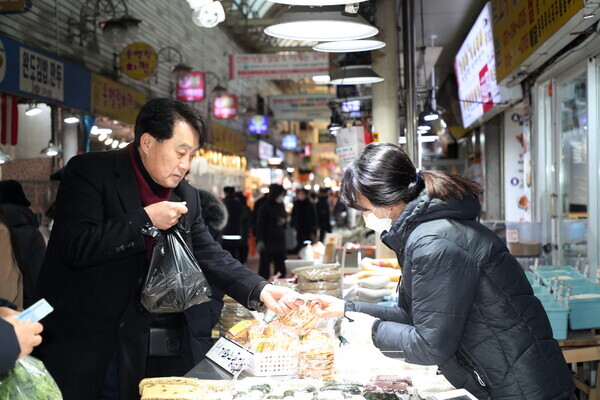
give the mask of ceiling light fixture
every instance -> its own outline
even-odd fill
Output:
[[[313,50],[321,52],[338,53],[342,53],[366,51],[376,50],[386,46],[385,42],[379,40],[369,39],[364,40],[347,40],[328,42],[320,43],[314,46],[313,45]]]
[[[313,82],[314,82],[317,84],[326,84],[330,82],[330,76],[328,75],[316,75],[312,77]]]
[[[111,144],[111,147],[114,149],[118,147],[119,146],[119,142],[115,140],[115,142],[114,140]]]
[[[107,42],[112,44],[117,47],[132,41],[137,34],[141,20],[125,15],[125,16],[105,21],[99,23],[99,26],[102,30],[103,37]]]
[[[58,146],[54,145],[52,141],[49,141],[48,146],[43,149],[42,149],[40,153],[47,156],[52,157],[56,156],[62,153],[62,149]]]
[[[0,164],[4,164],[4,163],[12,161],[12,157],[6,153],[0,148]]]
[[[374,26],[368,23],[363,17],[358,14],[344,13],[343,7],[335,6],[314,7],[304,6],[290,7],[275,23],[264,30],[265,33],[271,36],[284,39],[314,41],[325,41],[354,40],[372,37],[378,33],[378,29]]]
[[[42,111],[42,109],[35,104],[30,104],[25,112],[25,115],[28,116],[34,116],[40,114]]]
[[[110,138],[107,138],[104,143],[106,145],[111,145],[113,143],[114,139]]]
[[[269,1],[281,4],[295,5],[316,6],[339,5],[344,5],[350,3],[348,0],[269,0]],[[366,0],[352,0],[351,3],[358,3]]]
[[[65,119],[64,117],[64,122],[68,124],[74,124],[79,122],[80,120],[78,117],[71,113]]]
[[[211,28],[217,25],[225,20],[225,11],[220,1],[206,0],[186,0],[193,11],[192,18],[193,23],[200,27]]]
[[[109,134],[103,133],[101,133],[100,135],[99,133],[98,140],[101,142],[105,141],[107,139],[108,135]]]
[[[344,66],[339,70],[331,74],[331,79],[330,83],[336,85],[347,85],[366,84],[379,83],[384,81],[384,79],[372,70],[369,66],[363,65]]]

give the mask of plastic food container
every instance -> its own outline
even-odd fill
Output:
[[[600,328],[600,297],[588,298],[570,299],[569,303],[571,310],[569,316],[569,322],[570,328],[574,330],[585,329]],[[572,287],[571,296],[575,296],[588,294],[592,295],[596,294],[600,294],[600,286],[596,285],[590,285],[586,286]]]

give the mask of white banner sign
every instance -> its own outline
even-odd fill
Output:
[[[336,96],[333,94],[325,93],[323,94],[308,94],[286,95],[273,95],[269,96],[269,107],[274,115],[274,120],[293,120],[302,121],[319,119],[330,120],[331,112],[327,104]]]
[[[53,59],[45,56],[33,51],[20,47],[20,70],[19,89],[24,92],[32,93],[38,96],[45,97],[61,101],[64,101],[64,64]]]
[[[501,101],[500,91],[496,79],[496,66],[490,13],[491,3],[487,2],[457,54],[454,63],[455,70],[457,78],[459,98],[463,123],[464,128],[468,127],[497,103]]]
[[[358,158],[362,152],[365,146],[364,133],[364,128],[361,126],[354,126],[356,127],[344,128],[339,130],[336,137],[336,152],[338,156],[341,167],[344,169],[352,162]]]
[[[504,168],[505,218],[506,221],[527,221],[527,213],[530,207],[529,200],[525,192],[525,174],[524,165],[525,139],[523,133],[523,106],[508,109],[504,114]]]
[[[313,52],[311,53],[306,53],[282,55],[276,54],[250,54],[230,55],[230,79],[251,79],[276,80],[300,78],[310,78],[316,75],[328,75],[329,71],[329,58],[328,53],[321,53]]]

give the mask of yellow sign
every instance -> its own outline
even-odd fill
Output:
[[[153,48],[145,43],[137,42],[129,45],[122,50],[120,57],[120,64],[122,72],[133,79],[142,80],[149,78],[152,74],[156,66],[157,60],[157,55]]]
[[[497,74],[497,81],[500,82],[516,69],[520,65],[542,44],[561,28],[567,21],[583,8],[583,0],[536,0],[518,1],[492,0],[492,24],[496,56]]]
[[[94,73],[91,74],[91,113],[97,116],[105,116],[134,125],[139,110],[147,101],[146,95],[136,90],[117,82]]]
[[[5,1],[0,1],[0,13],[21,12],[26,11],[31,8],[31,1],[25,0],[9,0]]]
[[[246,142],[244,136],[240,133],[235,131],[220,124],[212,123],[210,129],[208,143],[209,143],[219,150],[227,152],[235,153],[246,152]]]

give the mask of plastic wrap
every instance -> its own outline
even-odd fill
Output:
[[[179,230],[181,228],[179,224],[167,231],[160,231],[154,227],[147,231],[154,238],[155,242],[147,275],[142,287],[141,302],[147,310],[153,313],[163,313],[180,312],[193,305],[200,304],[210,300],[210,287],[201,269],[191,251],[188,247]]]
[[[230,329],[235,325],[241,321],[246,320],[253,320],[254,318],[253,314],[249,310],[233,299],[227,296],[223,300],[224,304],[219,321],[219,328],[220,336],[225,337]]]
[[[300,347],[299,355],[298,374],[300,378],[318,378],[329,379],[334,375],[335,369],[335,363],[334,356],[337,342],[333,329],[323,330],[312,330],[308,331],[303,337]]]
[[[298,292],[302,293],[321,294],[332,295],[330,296],[341,297],[342,293],[342,271],[339,264],[325,264],[312,267],[299,268],[295,270],[298,282],[297,287]]]
[[[60,391],[54,380],[46,369],[42,362],[31,356],[25,356],[18,360],[13,368],[6,373],[0,376],[0,397],[4,400],[62,400],[62,396]]]

